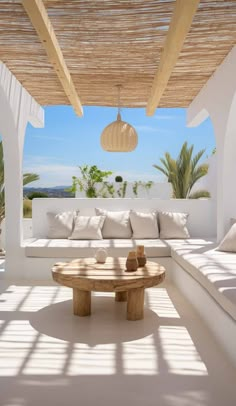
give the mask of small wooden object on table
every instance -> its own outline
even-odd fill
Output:
[[[138,265],[137,256],[136,251],[130,251],[127,258],[126,263],[126,271],[131,272],[137,271]]]
[[[142,267],[145,266],[145,265],[147,261],[146,256],[144,250],[144,245],[138,245],[137,248],[137,256],[138,266]]]
[[[116,301],[127,301],[127,320],[138,320],[143,319],[144,297],[144,289],[160,284],[165,279],[165,268],[157,263],[148,261],[145,267],[136,269],[138,271],[130,273],[126,271],[126,258],[108,258],[104,264],[99,263],[93,258],[85,258],[83,259],[77,259],[70,262],[58,263],[52,268],[52,275],[54,280],[60,284],[69,287],[73,289],[73,310],[75,315],[82,316],[87,316],[91,314],[91,291],[104,292],[115,292],[116,296]]]

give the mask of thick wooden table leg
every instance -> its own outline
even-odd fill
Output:
[[[120,302],[126,302],[127,300],[127,292],[125,291],[121,292],[116,292],[115,295],[115,301]]]
[[[77,289],[78,288],[73,288],[73,311],[74,315],[77,315],[82,317],[85,316],[89,316],[91,313],[91,291],[85,291]]]
[[[137,289],[132,289],[128,290],[127,314],[127,319],[132,321],[139,320],[143,319],[144,315],[144,288],[135,288]]]

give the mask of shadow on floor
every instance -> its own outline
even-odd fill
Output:
[[[79,343],[84,343],[91,347],[99,344],[118,343],[137,340],[152,334],[158,327],[158,322],[159,318],[157,314],[151,310],[146,308],[143,320],[133,322],[126,320],[126,302],[115,302],[113,297],[92,296],[92,312],[91,316],[85,317],[80,317],[72,315],[72,300],[65,301],[48,306],[43,308],[37,312],[33,313],[30,319],[31,326],[40,333],[52,337],[68,342]]]

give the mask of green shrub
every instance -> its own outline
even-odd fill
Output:
[[[110,184],[105,180],[113,173],[110,171],[103,171],[99,169],[96,165],[91,166],[87,165],[79,166],[81,176],[77,178],[78,177],[72,176],[72,187],[68,190],[72,193],[76,193],[77,190],[85,192],[86,197],[91,198],[104,197],[114,191],[107,189],[107,185]],[[97,185],[101,185],[100,187]]]
[[[48,194],[43,192],[35,191],[36,192],[32,192],[27,195],[27,199],[31,200],[35,198],[47,198],[48,196]]]
[[[115,177],[115,182],[119,182],[117,183],[123,182],[123,180],[122,176],[119,176],[119,175]]]
[[[23,217],[26,218],[32,218],[32,200],[28,199],[24,199],[23,202]]]

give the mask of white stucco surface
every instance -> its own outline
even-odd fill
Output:
[[[6,231],[5,235],[7,255],[6,256],[6,267],[13,269],[20,253],[23,232],[22,223],[23,210],[22,161],[25,132],[27,124],[30,123],[36,127],[42,127],[44,124],[44,111],[23,87],[15,77],[4,64],[0,61],[0,109],[1,113],[0,126],[0,132],[2,136],[4,153],[5,199],[5,211]]]
[[[217,232],[218,240],[222,238],[229,226],[231,217],[235,217],[236,213],[236,190],[233,185],[235,181],[236,165],[235,153],[236,149],[236,74],[236,46],[234,46],[223,62],[218,68],[190,105],[187,114],[187,121],[189,126],[194,126],[198,125],[210,115],[214,129],[216,139],[217,161]]]
[[[95,214],[94,210],[96,207],[111,210],[128,210],[133,209],[141,211],[152,209],[160,211],[185,212],[189,214],[188,221],[188,225],[191,236],[203,238],[208,237],[213,238],[216,234],[216,223],[214,206],[214,202],[210,199],[199,199],[195,200],[187,199],[172,199],[168,200],[156,199],[104,199],[92,199],[50,198],[40,199],[33,199],[33,203],[32,207],[33,211],[33,236],[40,238],[46,238],[48,226],[47,221],[47,212],[51,211],[56,213],[67,210],[80,210],[80,214],[88,215]]]
[[[28,239],[32,237],[32,219],[30,218],[24,218],[22,222],[22,229],[23,239]],[[0,244],[0,248],[6,248],[5,237],[6,232],[5,227],[6,225],[5,220],[4,218],[1,224]]]

